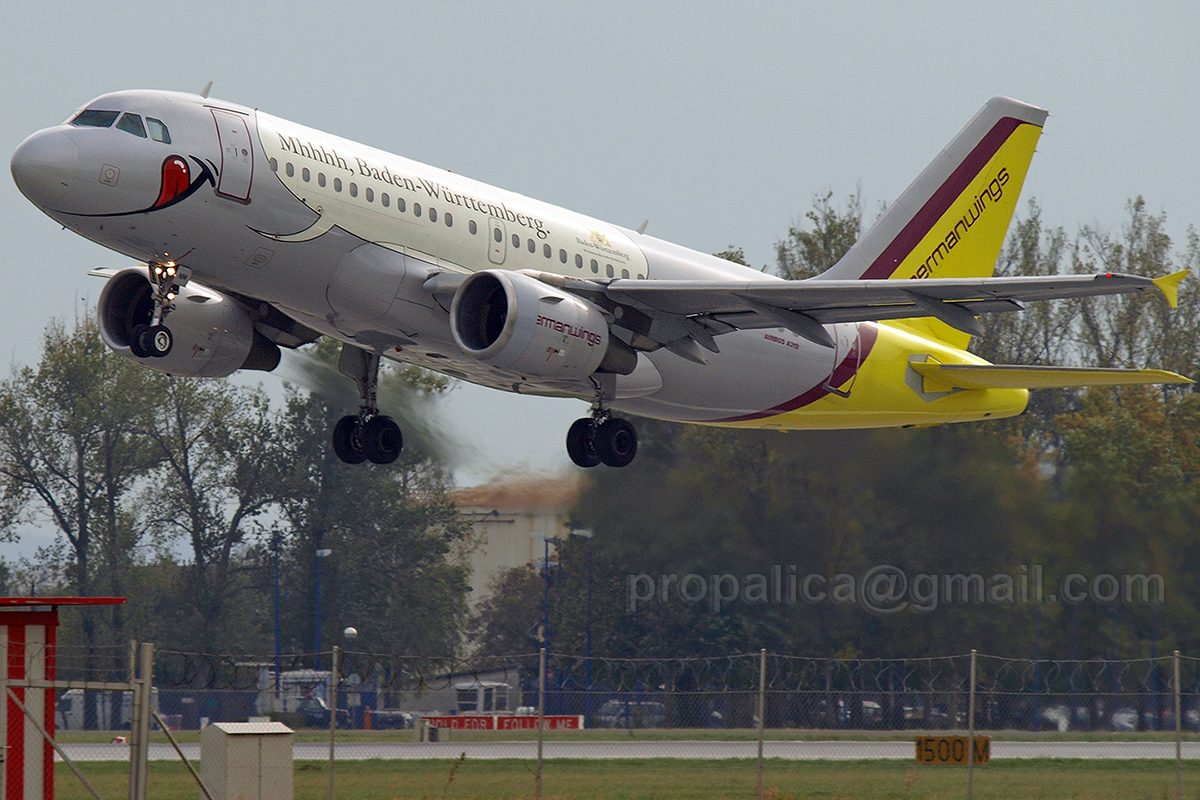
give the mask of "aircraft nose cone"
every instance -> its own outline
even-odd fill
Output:
[[[42,208],[53,208],[76,179],[79,154],[77,146],[66,134],[59,130],[45,130],[34,134],[25,140],[14,153],[11,160],[11,169],[14,180],[20,190],[31,202]]]

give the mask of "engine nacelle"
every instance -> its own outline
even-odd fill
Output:
[[[523,274],[500,270],[485,270],[469,276],[455,292],[450,311],[452,333],[457,344],[466,354],[497,368],[537,377],[568,380],[584,378],[597,371],[630,374],[637,365],[637,353],[627,345],[611,335],[607,321],[599,308],[586,300]]]
[[[182,286],[173,302],[175,307],[166,320],[175,340],[171,351],[163,358],[137,358],[130,349],[134,326],[151,323],[153,311],[153,288],[144,269],[131,268],[118,273],[108,280],[100,296],[98,314],[101,335],[106,344],[116,352],[138,363],[172,375],[191,377],[224,377],[239,369],[271,371],[280,361],[279,347],[255,331],[253,321],[243,308],[230,297],[193,282]]]

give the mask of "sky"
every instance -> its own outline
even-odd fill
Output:
[[[1023,195],[1038,198],[1045,222],[1074,232],[1083,223],[1119,231],[1128,199],[1142,194],[1151,212],[1167,211],[1167,230],[1178,243],[1200,218],[1197,208],[1200,71],[1196,63],[1200,5],[1194,2],[846,2],[655,2],[459,3],[451,2],[227,3],[61,0],[50,4],[14,4],[0,30],[6,80],[0,82],[0,152],[9,155],[28,134],[61,121],[96,95],[120,89],[153,88],[198,92],[212,80],[211,94],[628,227],[650,220],[647,233],[709,253],[740,246],[753,266],[774,264],[774,246],[826,190],[841,198],[860,189],[869,213],[895,198],[991,95],[1003,94],[1047,108],[1050,113]],[[85,275],[94,266],[125,267],[126,259],[59,228],[19,194],[7,171],[0,180],[0,239],[4,244],[0,355],[14,365],[37,364],[43,329],[54,318],[70,323],[96,302],[102,283]],[[438,424],[457,445],[456,479],[464,486],[520,470],[568,470],[563,440],[569,423],[588,411],[583,401],[526,398],[459,384],[439,410]],[[281,377],[255,374],[249,379],[279,393]]]

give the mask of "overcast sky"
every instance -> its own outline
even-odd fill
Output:
[[[13,4],[0,31],[6,78],[0,85],[0,150],[8,157],[25,135],[56,123],[100,93],[133,87],[196,91],[213,80],[212,94],[629,227],[649,219],[648,233],[706,252],[741,246],[755,267],[773,263],[774,245],[826,189],[841,198],[861,187],[869,212],[894,199],[991,95],[1004,94],[1050,109],[1050,115],[1023,194],[1040,200],[1045,220],[1073,232],[1081,223],[1120,228],[1128,198],[1142,193],[1152,212],[1167,211],[1169,232],[1179,243],[1196,222],[1200,120],[1200,3],[1182,2],[830,3],[470,3],[425,2],[331,3],[62,2]],[[0,183],[0,222],[7,260],[0,309],[4,322],[0,356],[20,365],[37,362],[43,328],[53,318],[74,319],[102,288],[86,271],[95,265],[126,266],[122,258],[59,228],[19,195],[7,171]],[[444,408],[443,425],[465,445],[459,481],[472,484],[499,470],[568,468],[563,441],[568,424],[587,410],[581,401],[527,399],[461,385]]]

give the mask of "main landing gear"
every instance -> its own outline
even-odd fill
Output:
[[[597,409],[591,418],[583,418],[575,421],[569,429],[566,440],[568,455],[576,465],[586,468],[594,467],[602,463],[611,467],[623,467],[631,463],[637,453],[637,435],[634,426],[625,419],[610,416],[605,410]]]
[[[343,345],[338,370],[356,381],[363,401],[358,414],[342,417],[334,428],[332,442],[335,453],[341,461],[350,464],[358,464],[368,460],[376,464],[390,464],[397,460],[402,449],[403,440],[400,428],[392,418],[379,413],[376,401],[376,392],[380,359],[379,353],[366,351],[350,345]]]
[[[173,337],[171,331],[164,324],[166,317],[174,308],[173,302],[179,290],[177,265],[173,262],[153,262],[148,265],[149,277],[154,288],[153,297],[154,308],[150,324],[140,324],[133,326],[131,332],[130,349],[134,356],[141,358],[162,358],[169,354],[173,345]]]

